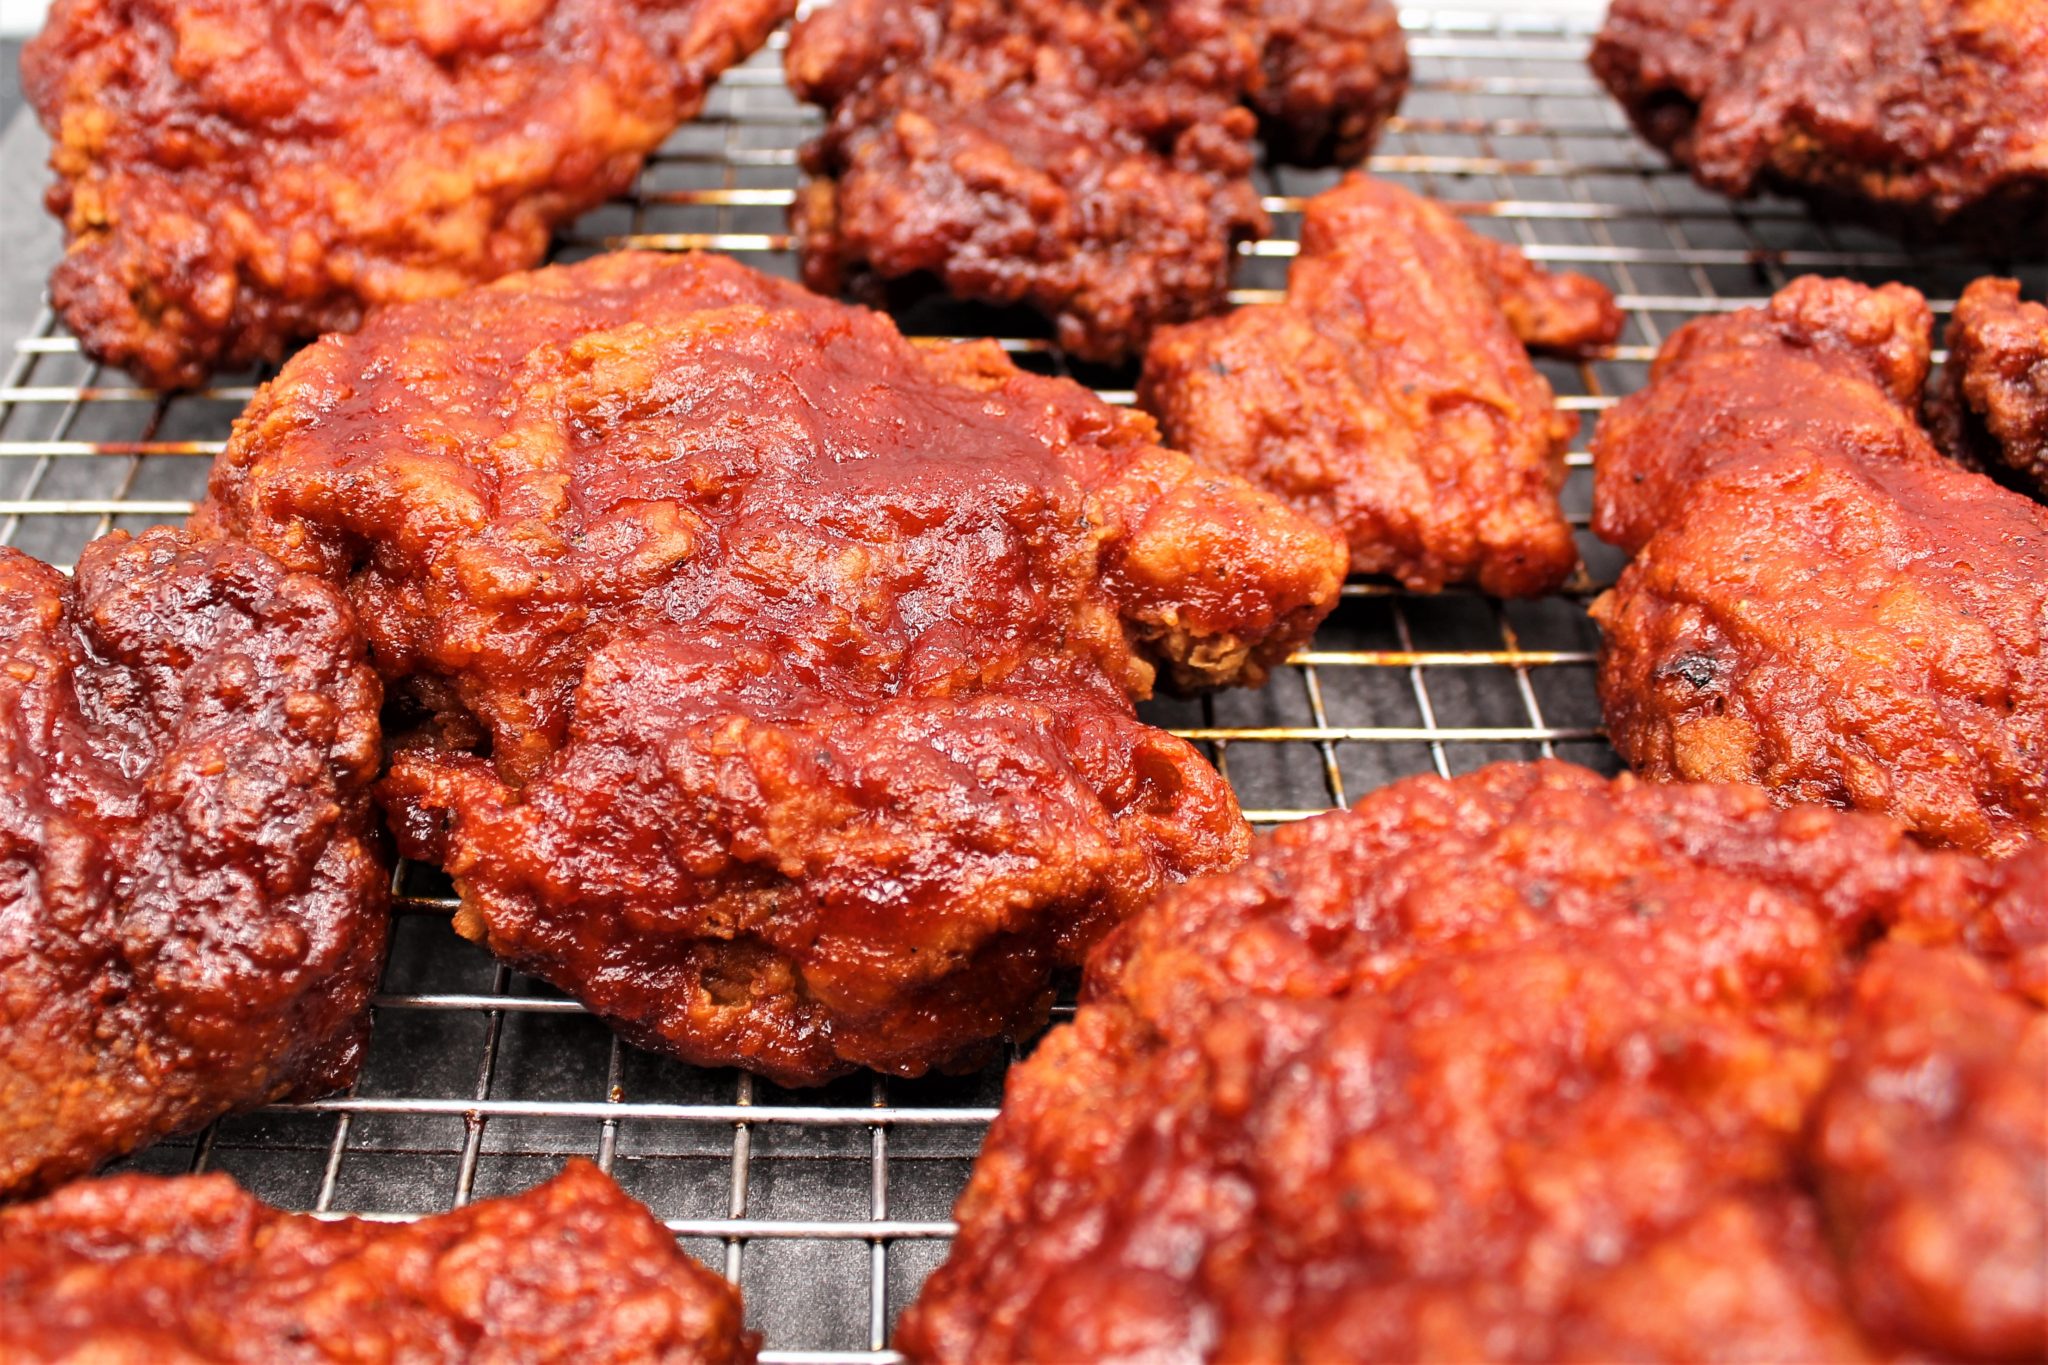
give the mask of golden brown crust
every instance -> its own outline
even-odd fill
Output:
[[[0,1213],[0,1354],[12,1361],[204,1361],[230,1365],[337,1361],[500,1362],[504,1365],[749,1365],[758,1340],[743,1329],[738,1291],[687,1255],[662,1225],[593,1166],[577,1159],[553,1179],[518,1196],[487,1200],[409,1223],[326,1221],[269,1208],[220,1175],[164,1179],[130,1175],[79,1183],[37,1203]]]
[[[1407,60],[1394,7],[1385,0],[1145,0],[1116,6],[1070,0],[848,0],[816,11],[795,29],[785,65],[794,91],[828,110],[827,128],[802,154],[810,176],[794,212],[806,281],[823,292],[875,292],[882,282],[929,277],[958,297],[1032,307],[1052,318],[1060,347],[1080,358],[1113,362],[1139,350],[1154,327],[1222,309],[1237,244],[1269,230],[1250,176],[1261,118],[1270,150],[1299,159],[1362,157],[1407,85]]]
[[[1870,221],[1874,214],[1907,228],[2003,238],[2027,250],[2038,248],[2048,204],[2048,10],[2029,0],[1615,0],[1591,54],[1592,69],[1628,112],[1638,131],[1709,187],[1738,196],[1767,188],[1802,193]]]
[[[1160,331],[1147,350],[1138,400],[1159,418],[1168,439],[1205,463],[1258,482],[1347,538],[1354,571],[1391,574],[1416,591],[1470,582],[1503,596],[1534,596],[1556,589],[1578,564],[1577,551],[1558,499],[1573,420],[1556,409],[1551,391],[1516,337],[1557,349],[1611,343],[1622,320],[1604,286],[1578,276],[1549,276],[1508,246],[1479,238],[1434,204],[1390,183],[1356,174],[1308,204],[1286,301]]]
[[[755,50],[794,0],[379,0],[338,6],[309,0],[60,0],[23,58],[25,88],[54,140],[49,208],[64,222],[70,246],[51,283],[52,302],[89,352],[162,387],[194,386],[213,370],[278,359],[288,345],[324,331],[353,329],[367,307],[444,294],[540,262],[553,228],[626,188],[648,152],[700,107],[718,73]]]
[[[1887,813],[1934,842],[2003,855],[2048,832],[2048,521],[2043,507],[1943,460],[1917,422],[1929,351],[1929,312],[1915,291],[1807,277],[1784,290],[1767,307],[1694,322],[1670,339],[1647,387],[1609,412],[1594,435],[1596,532],[1639,554],[1592,612],[1604,631],[1599,689],[1612,743],[1638,772],[1661,778],[1760,782],[1782,801],[1815,801]]]
[[[1908,1250],[1887,1229],[1832,1222],[1814,1187],[1880,1193],[1807,1139],[1814,1114],[1883,1084],[1841,1063],[1840,1039],[1869,1032],[1874,1007],[1853,995],[1862,945],[1886,930],[1932,943],[1961,933],[2006,962],[2048,952],[2048,849],[2004,865],[1920,848],[1887,821],[1811,807],[1779,812],[1754,788],[1643,784],[1552,763],[1497,765],[1458,779],[1414,778],[1261,840],[1244,866],[1167,892],[1097,949],[1077,1017],[1017,1068],[958,1212],[962,1232],[898,1332],[913,1361],[1852,1359],[1995,1344],[1865,1314],[1844,1278],[1857,1253],[1887,1260]],[[1969,1185],[1968,1133],[1900,1126],[1899,1182]],[[2028,1235],[1932,1209],[1925,1215],[2005,1271],[2022,1266]],[[1973,1092],[2025,1096],[2027,1055],[1972,1054]],[[1971,1194],[2010,1197],[2013,1219],[2041,1221],[2048,1198],[2001,1173]],[[2004,1310],[1961,1281],[1929,1289],[1961,1318]],[[2010,1145],[2001,1115],[1972,1126]],[[2010,1009],[2039,1029],[2040,1011],[2010,996]],[[2027,1153],[2001,1144],[2000,1155],[2024,1173]],[[1910,950],[1945,962],[1963,948]]]
[[[352,1080],[368,1033],[368,1004],[387,936],[386,871],[367,791],[378,761],[378,682],[366,664],[354,616],[337,591],[243,546],[193,546],[182,533],[160,528],[133,540],[119,532],[86,547],[73,580],[15,551],[0,549],[0,1195],[38,1191],[159,1138],[274,1099],[322,1094]]]
[[[254,401],[219,463],[199,523],[346,582],[370,629],[373,657],[427,724],[404,744],[382,789],[405,848],[448,865],[466,897],[458,928],[579,995],[637,1040],[704,1064],[742,1064],[788,1082],[812,1082],[864,1064],[902,1073],[969,1062],[1044,1019],[1051,976],[1163,883],[1235,861],[1249,837],[1226,784],[1192,747],[1138,722],[1131,706],[1162,665],[1193,686],[1255,680],[1313,631],[1342,584],[1342,547],[1268,496],[1156,445],[1150,419],[1108,406],[1077,384],[1023,374],[992,344],[913,347],[884,319],[712,256],[619,255],[522,276],[451,301],[388,311],[356,335],[311,347]]]

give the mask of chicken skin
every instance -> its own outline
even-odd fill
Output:
[[[352,1080],[366,1042],[369,1004],[388,931],[387,881],[368,790],[379,760],[378,688],[350,607],[335,589],[244,546],[191,544],[181,532],[160,528],[133,540],[119,532],[88,545],[72,579],[14,550],[0,549],[0,1197],[42,1190],[157,1139],[278,1098],[323,1094]]]
[[[1612,743],[1636,771],[1653,777],[1758,782],[1782,802],[1818,802],[1886,813],[1934,843],[2001,856],[2048,832],[2048,509],[1942,458],[1917,419],[1929,366],[1930,311],[1915,290],[1805,277],[1764,307],[1696,321],[1672,336],[1657,360],[1649,385],[1606,414],[1594,436],[1596,532],[1637,557],[1591,609],[1603,632],[1598,688]]]
[[[2048,952],[2048,848],[2004,864],[1919,847],[1888,820],[1810,806],[1782,812],[1754,787],[1638,783],[1549,763],[1497,765],[1457,779],[1412,778],[1260,840],[1246,865],[1169,891],[1097,948],[1077,1015],[1016,1070],[957,1212],[961,1234],[898,1331],[911,1361],[1839,1360],[2032,1357],[2048,1346],[2040,1002],[2012,988],[2023,964]],[[1961,1069],[1957,1088],[1901,1082]]]
[[[515,278],[455,300],[389,310],[352,338],[329,337],[300,355],[255,400],[218,463],[198,524],[346,584],[369,628],[374,660],[416,719],[380,789],[406,853],[447,866],[464,898],[457,929],[577,995],[635,1041],[704,1065],[739,1064],[786,1083],[811,1083],[862,1065],[904,1074],[974,1062],[1046,1017],[1053,973],[1166,883],[1237,861],[1249,836],[1226,783],[1193,748],[1135,719],[1160,667],[1190,687],[1255,681],[1309,635],[1341,587],[1343,547],[1264,493],[1156,445],[1153,425],[1070,382],[1023,374],[992,343],[915,347],[881,315],[826,300],[718,257],[622,254]]]
[[[486,1200],[410,1223],[318,1219],[271,1209],[221,1175],[168,1178],[122,1176],[75,1184],[37,1203],[0,1212],[0,1355],[13,1362],[172,1361],[297,1365],[339,1361],[490,1362],[525,1365],[749,1365],[757,1340],[743,1329],[738,1292],[683,1251],[664,1227],[592,1165],[577,1159],[553,1179],[518,1196]]]
[[[2038,252],[2048,214],[2048,7],[2035,0],[1614,0],[1591,54],[1592,70],[1624,107],[1639,133],[1710,188],[1743,197],[1763,188],[1803,195],[1867,221],[1888,221],[1905,231],[1968,235]]]
[[[1053,319],[1058,345],[1077,358],[1114,362],[1139,351],[1152,328],[1223,308],[1237,243],[1265,235],[1270,226],[1250,177],[1258,134],[1276,156],[1309,163],[1359,160],[1404,92],[1409,67],[1395,9],[1387,0],[905,0],[846,0],[816,11],[795,29],[785,63],[792,90],[827,110],[826,131],[802,153],[809,179],[794,212],[806,283],[824,292],[876,293],[888,281],[931,279],[957,297],[1033,308]]]
[[[1949,353],[1939,386],[1929,402],[1928,423],[1939,445],[1951,457],[2041,501],[2048,501],[2048,305],[2021,300],[2016,280],[1987,278],[1972,282],[1959,300],[1944,339]]]
[[[70,245],[50,284],[52,303],[89,353],[164,388],[199,385],[211,371],[277,360],[291,344],[326,331],[352,329],[376,305],[443,294],[539,263],[554,228],[627,188],[648,152],[699,109],[718,74],[757,48],[794,0],[303,0],[56,0],[44,31],[24,50],[23,85],[55,144],[48,207],[64,224]]]
[[[1473,234],[1437,205],[1391,183],[1356,175],[1308,203],[1285,301],[1162,330],[1147,349],[1138,395],[1171,442],[1208,464],[1251,479],[1346,538],[1355,572],[1392,574],[1416,592],[1469,583],[1501,596],[1536,596],[1558,588],[1579,559],[1558,495],[1574,420],[1557,410],[1549,385],[1531,364],[1523,344],[1574,352],[1613,342],[1623,320],[1606,288],[1583,276],[1549,276],[1510,247]]]

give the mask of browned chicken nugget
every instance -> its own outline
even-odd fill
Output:
[[[757,1338],[744,1330],[736,1288],[692,1259],[651,1215],[590,1163],[573,1159],[557,1177],[518,1196],[486,1200],[411,1223],[318,1219],[265,1206],[221,1174],[163,1179],[130,1175],[75,1184],[37,1203],[0,1212],[0,1356],[20,1362],[175,1361],[292,1365],[340,1361],[499,1362],[505,1365],[744,1365],[754,1360]]]
[[[991,344],[914,347],[883,316],[823,299],[715,256],[622,255],[522,276],[456,299],[399,308],[302,353],[255,401],[218,464],[199,523],[346,583],[369,626],[374,660],[426,722],[403,746],[382,789],[406,850],[447,866],[464,896],[456,927],[582,998],[634,1040],[702,1064],[739,1064],[793,1084],[867,1065],[905,1074],[982,1059],[1000,1037],[1037,1028],[1050,1004],[1051,976],[1164,883],[1236,861],[1249,836],[1227,785],[1192,747],[1135,719],[1160,665],[1191,685],[1254,681],[1308,635],[1337,598],[1343,548],[1269,496],[1156,445],[1152,423],[1069,382],[1021,373]]]
[[[1250,177],[1261,120],[1270,149],[1299,161],[1360,159],[1406,88],[1408,65],[1395,7],[1386,0],[1139,0],[1111,5],[1063,0],[846,0],[816,11],[795,29],[785,63],[792,89],[828,111],[827,129],[802,154],[809,179],[794,212],[806,282],[825,292],[874,292],[881,282],[928,277],[959,298],[1031,306],[1053,319],[1060,347],[1082,359],[1113,361],[1140,350],[1152,328],[1223,308],[1236,246],[1270,227]]]
[[[1710,188],[1743,197],[1764,188],[1805,195],[1868,220],[1889,218],[1904,228],[2003,239],[2030,252],[2040,250],[2048,222],[2048,6],[2032,0],[1614,0],[1591,54],[1591,66],[1643,136]]]
[[[1943,459],[1916,420],[1929,358],[1929,313],[1916,291],[1807,277],[1778,293],[1769,306],[1693,322],[1666,343],[1648,386],[1605,415],[1594,437],[1596,532],[1639,554],[1592,610],[1603,631],[1599,689],[1612,743],[1637,771],[1656,777],[1760,782],[1783,802],[1815,801],[1887,813],[1934,842],[2001,855],[2048,831],[2048,509]]]
[[[134,539],[117,532],[86,547],[73,579],[16,551],[0,548],[0,1196],[43,1189],[156,1139],[277,1098],[322,1094],[352,1080],[367,1037],[368,1005],[388,933],[386,882],[367,789],[379,763],[378,689],[351,609],[335,589],[247,547],[191,544],[181,532],[159,528]]]
[[[24,87],[55,143],[48,208],[64,222],[70,248],[51,281],[51,301],[89,353],[164,387],[197,385],[213,370],[278,359],[289,345],[325,331],[352,329],[377,304],[445,294],[540,262],[554,228],[625,189],[652,148],[699,109],[718,74],[756,49],[795,3],[791,0],[88,0],[56,0],[45,28],[23,53]]]
[[[2048,951],[2048,846],[2003,864],[1920,848],[1890,821],[1809,806],[1781,812],[1756,788],[1609,780],[1563,764],[1500,764],[1458,779],[1413,778],[1261,840],[1244,866],[1170,890],[1096,950],[1078,1015],[1011,1074],[1004,1103],[959,1206],[960,1237],[903,1322],[897,1342],[914,1361],[1856,1360],[1946,1352],[1998,1355],[2040,1279],[2027,1279],[2028,1230],[1985,1225],[1979,1201],[2004,1198],[2012,1223],[2041,1225],[2048,1201],[2015,1126],[2041,1082],[2025,1075],[2034,1041],[1995,1057],[1992,1040],[2038,1037],[2041,1011],[1983,982],[1981,1022],[1888,1041],[1888,990],[1856,975],[1967,956],[1955,947],[1861,967],[1862,945],[1886,930],[1937,937],[1953,917],[2003,925],[1998,952]],[[2001,1100],[1998,1113],[1911,1112],[1922,1097],[1887,1084],[1877,1049],[1970,1068],[1964,1094]],[[1861,1279],[1885,1267],[1925,1276],[1920,1318],[1876,1311]],[[1882,1136],[1850,1153],[1824,1135],[1879,1104]],[[1948,1267],[1912,1264],[1915,1246],[1948,1235],[1959,1256]],[[1883,1219],[1905,1191],[1926,1192],[1904,1225]]]
[[[1583,276],[1549,276],[1509,247],[1472,234],[1438,206],[1390,183],[1356,174],[1307,205],[1286,301],[1160,331],[1146,353],[1138,401],[1158,417],[1168,439],[1200,460],[1267,487],[1348,539],[1354,571],[1391,574],[1416,591],[1469,582],[1502,596],[1535,596],[1556,589],[1579,559],[1558,496],[1573,419],[1557,410],[1550,387],[1531,364],[1521,341],[1566,350],[1608,343],[1618,334],[1622,318],[1605,288]]]

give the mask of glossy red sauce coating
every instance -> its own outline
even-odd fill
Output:
[[[794,1083],[868,1065],[902,1073],[966,1063],[1045,1017],[1052,974],[1165,883],[1237,860],[1249,837],[1227,786],[1192,747],[1138,722],[1132,709],[1162,667],[1188,686],[1260,680],[1335,603],[1343,549],[1269,496],[1158,446],[1149,419],[1105,405],[1075,383],[1023,374],[991,344],[915,347],[882,316],[822,299],[721,258],[620,255],[521,277],[450,302],[399,308],[303,353],[253,403],[220,461],[199,524],[346,584],[368,627],[374,658],[414,720],[382,789],[406,850],[446,864],[465,895],[458,928],[580,996],[635,1040],[703,1064],[741,1064]]]
[[[1591,612],[1604,631],[1599,688],[1612,742],[1637,771],[1655,777],[1759,782],[1783,802],[1813,801],[1887,813],[1934,842],[2003,855],[2048,832],[2048,508],[1944,460],[1917,420],[1929,359],[1930,314],[1916,291],[1805,277],[1779,293],[1768,306],[1695,322],[1672,336],[1648,385],[1605,415],[1594,437],[1596,532],[1638,556]]]
[[[2037,252],[2048,210],[2048,8],[2027,0],[1616,0],[1594,45],[1589,63],[1643,136],[1710,188],[1740,196],[1767,189],[1806,195],[1866,224],[1877,221],[1931,236],[1970,235]]]
[[[1970,283],[1958,301],[1944,337],[1949,356],[1939,385],[1930,391],[1927,421],[1943,450],[1953,458],[2039,500],[2048,501],[2048,304],[2021,299],[2016,280],[1986,277]]]
[[[267,1207],[222,1174],[165,1179],[131,1175],[77,1183],[37,1203],[0,1212],[0,1354],[12,1361],[198,1361],[258,1365],[345,1361],[486,1362],[511,1365],[748,1365],[758,1340],[743,1329],[738,1291],[685,1253],[663,1226],[593,1166],[576,1159],[553,1179],[520,1195],[485,1200],[409,1223],[320,1219]]]
[[[387,867],[367,789],[379,763],[378,687],[351,609],[336,589],[243,546],[193,544],[180,532],[160,528],[133,539],[120,532],[89,544],[72,579],[14,550],[0,550],[0,1197],[47,1188],[154,1140],[284,1096],[309,1097],[347,1085],[360,1062],[388,928]]]
[[[916,1361],[1793,1360],[2028,1356],[2044,1349],[2042,1077],[2037,1061],[2048,994],[2048,848],[2002,864],[1922,849],[1889,821],[1810,806],[1781,812],[1753,787],[1640,783],[1550,763],[1496,765],[1453,780],[1414,777],[1260,840],[1245,865],[1168,891],[1104,942],[1091,960],[1080,1010],[1017,1070],[957,1212],[961,1232],[896,1338]]]
[[[1558,495],[1575,420],[1557,410],[1551,388],[1531,363],[1523,343],[1573,351],[1612,342],[1623,321],[1607,290],[1592,279],[1541,272],[1511,247],[1479,237],[1430,200],[1361,173],[1308,202],[1285,301],[1160,330],[1147,349],[1137,395],[1172,442],[1206,463],[1253,480],[1345,537],[1357,572],[1390,574],[1417,592],[1470,582],[1501,596],[1535,596],[1557,589],[1579,562]]]
[[[2036,951],[2032,1002],[2001,991],[1997,973],[1965,954],[1900,948],[1877,953],[1858,979],[1845,1055],[1817,1117],[1813,1146],[1820,1196],[1843,1255],[1844,1278],[1856,1312],[1878,1338],[1917,1343],[1933,1353],[1983,1358],[2038,1359],[2048,1352],[2048,1058],[2048,990],[2039,970],[2048,960]]]
[[[847,0],[813,12],[794,30],[785,65],[793,91],[827,110],[827,128],[802,153],[809,179],[793,214],[807,282],[820,291],[874,293],[890,281],[934,281],[958,298],[1030,306],[1052,318],[1058,344],[1073,356],[1111,362],[1140,351],[1152,328],[1222,309],[1237,245],[1270,228],[1251,178],[1256,134],[1279,159],[1347,163],[1362,158],[1407,86],[1408,62],[1395,8],[1384,0],[916,0]]]
[[[64,223],[70,245],[51,282],[52,302],[89,352],[162,387],[195,386],[214,370],[279,359],[290,345],[326,331],[352,329],[371,306],[445,294],[540,262],[554,228],[626,189],[650,151],[700,108],[717,75],[758,47],[794,0],[75,0],[59,0],[23,59],[24,86],[54,142],[49,208]]]

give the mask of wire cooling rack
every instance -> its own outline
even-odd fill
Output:
[[[1002,1066],[966,1078],[858,1079],[791,1093],[735,1073],[696,1070],[625,1047],[573,1002],[502,967],[449,932],[447,888],[429,870],[399,870],[401,916],[377,1007],[373,1051],[348,1095],[222,1121],[194,1139],[160,1145],[128,1164],[151,1171],[226,1170],[274,1204],[320,1212],[412,1217],[530,1186],[572,1154],[593,1157],[666,1220],[691,1250],[741,1284],[770,1362],[887,1361],[890,1325],[946,1250],[950,1211],[1001,1092]],[[1370,168],[1434,195],[1544,264],[1590,272],[1617,290],[1629,327],[1612,355],[1582,364],[1541,362],[1565,409],[1583,417],[1566,495],[1589,565],[1559,598],[1508,604],[1461,592],[1426,599],[1358,580],[1310,647],[1259,692],[1147,705],[1148,717],[1204,745],[1261,825],[1303,818],[1412,772],[1456,773],[1496,759],[1553,755],[1612,769],[1593,695],[1594,632],[1583,605],[1611,576],[1616,558],[1583,533],[1590,492],[1584,438],[1594,415],[1640,383],[1658,344],[1689,316],[1755,302],[1803,271],[1903,279],[1925,290],[1941,314],[1967,280],[1996,269],[2042,291],[2048,268],[1905,251],[1885,238],[1816,223],[1787,202],[1731,203],[1699,190],[1637,142],[1582,66],[1591,19],[1404,11],[1417,78]],[[259,374],[167,399],[89,363],[46,313],[28,335],[13,339],[0,389],[0,539],[62,564],[95,534],[182,518]],[[725,251],[778,274],[794,273],[783,217],[797,179],[796,149],[817,123],[783,88],[779,40],[720,84],[703,119],[677,133],[627,197],[588,216],[560,246],[564,258],[620,245]],[[1282,169],[1261,180],[1279,232],[1246,252],[1239,301],[1271,299],[1283,281],[1301,201],[1337,177]],[[1022,364],[1066,372],[1040,331],[1009,314],[934,304],[900,317],[913,334],[1000,334]],[[1075,376],[1127,401],[1130,375],[1089,371]]]

